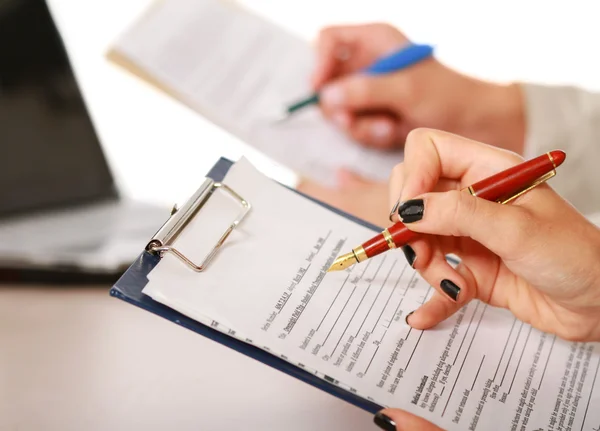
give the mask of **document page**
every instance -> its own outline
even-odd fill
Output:
[[[594,430],[600,425],[600,390],[597,385],[600,362],[600,344],[566,342],[517,320],[507,311],[474,300],[448,320],[428,331],[412,330],[405,322],[405,316],[425,302],[434,290],[408,265],[401,251],[393,250],[340,272],[325,273],[334,259],[373,236],[373,231],[334,213],[269,180],[242,159],[233,166],[224,181],[252,204],[251,211],[230,237],[205,272],[196,273],[167,253],[150,275],[144,294],[192,318],[272,353],[330,382],[379,404],[407,409],[449,430]],[[226,194],[215,193],[174,244],[177,248],[193,260],[199,261],[207,254],[240,209]]]
[[[313,50],[306,41],[249,12],[232,2],[224,0],[167,0],[157,4],[119,40],[114,48],[114,55],[160,84],[181,101],[212,121],[275,160],[300,174],[327,184],[334,182],[336,168],[345,167],[372,179],[387,180],[393,166],[402,160],[402,152],[383,152],[364,148],[349,139],[323,118],[317,107],[310,107],[284,122],[276,123],[286,106],[311,94],[309,82],[313,64]]]

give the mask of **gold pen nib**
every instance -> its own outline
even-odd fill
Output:
[[[329,268],[326,272],[340,271],[345,269],[353,265],[358,262],[358,260],[354,252],[349,253],[345,254],[338,257]]]

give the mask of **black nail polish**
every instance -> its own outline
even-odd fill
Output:
[[[413,199],[403,202],[398,209],[398,213],[400,218],[403,223],[410,223],[418,221],[422,219],[424,210],[424,204],[422,199]]]
[[[413,248],[409,245],[402,246],[402,250],[410,266],[414,268],[414,264],[417,258],[416,254]]]
[[[412,311],[406,315],[405,320],[406,324],[410,326],[409,321],[408,323],[408,318],[415,312],[413,311]]]
[[[391,418],[384,414],[380,412],[379,412],[375,415],[374,419],[374,423],[380,428],[386,431],[396,431],[396,424]]]
[[[452,300],[457,301],[458,296],[461,290],[455,283],[450,280],[446,279],[445,279],[440,283],[441,288]]]
[[[395,204],[390,212],[389,217],[389,219],[392,223],[393,221],[392,217],[396,212],[400,204],[400,200],[398,200]]]

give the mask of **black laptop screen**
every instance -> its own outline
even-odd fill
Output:
[[[85,202],[115,195],[113,181],[69,63],[64,47],[44,0],[0,0],[0,215]]]

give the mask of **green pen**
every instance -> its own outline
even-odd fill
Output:
[[[378,60],[373,64],[361,72],[371,75],[377,75],[395,72],[406,68],[432,56],[433,52],[433,47],[429,45],[423,45],[410,43],[403,46],[398,50]],[[319,93],[313,93],[313,94],[290,105],[286,108],[283,116],[279,121],[285,120],[295,113],[300,111],[306,107],[319,104]]]

